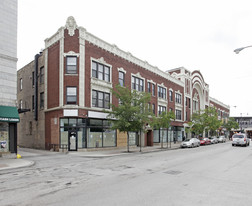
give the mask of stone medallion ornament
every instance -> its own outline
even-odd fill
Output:
[[[65,27],[68,29],[68,33],[71,37],[72,36],[75,34],[75,30],[77,27],[76,21],[75,20],[73,16],[69,16],[71,17],[67,17],[69,18],[67,19]]]

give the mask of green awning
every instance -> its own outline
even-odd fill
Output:
[[[19,122],[20,120],[17,108],[16,107],[6,106],[0,106],[0,121],[5,122]]]

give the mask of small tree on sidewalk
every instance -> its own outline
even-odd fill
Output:
[[[115,89],[113,91],[112,89],[112,94],[118,99],[119,103],[118,105],[112,104],[112,111],[107,111],[109,114],[108,118],[109,117],[114,119],[112,129],[117,129],[121,132],[127,132],[127,150],[129,153],[129,132],[136,132],[141,131],[146,123],[146,122],[151,121],[149,117],[150,113],[148,109],[148,103],[150,100],[150,95],[146,93],[142,92],[138,92],[135,90],[131,90],[125,87],[119,86],[121,85],[116,85]]]
[[[171,121],[175,119],[175,117],[174,113],[170,111],[171,112],[163,112],[157,117],[155,117],[153,123],[152,123],[154,128],[156,129],[167,128],[167,145],[168,143],[168,130],[170,126]],[[163,142],[164,130],[162,130],[161,143],[161,148],[163,148]]]
[[[231,130],[234,129],[239,129],[239,123],[235,121],[236,120],[232,117],[230,117],[227,122],[222,126],[226,128],[226,129],[229,133],[230,135]]]

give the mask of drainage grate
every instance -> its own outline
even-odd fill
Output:
[[[164,173],[172,175],[177,175],[183,172],[179,171],[173,170],[170,170],[165,172]]]

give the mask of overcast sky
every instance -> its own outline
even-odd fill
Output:
[[[34,59],[35,54],[44,48],[44,40],[56,33],[61,26],[65,26],[66,21],[69,16],[74,16],[78,26],[82,26],[89,32],[111,44],[116,44],[119,48],[164,71],[182,66],[191,71],[199,69],[210,88],[210,96],[230,106],[231,116],[252,116],[252,48],[248,48],[235,55],[233,50],[240,47],[252,45],[252,0],[124,0],[42,0],[19,0],[18,9],[18,70]]]

